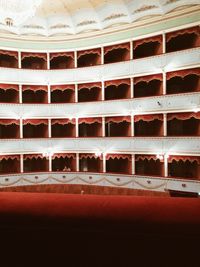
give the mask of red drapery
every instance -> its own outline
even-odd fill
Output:
[[[129,154],[107,154],[106,156],[106,160],[113,159],[119,159],[117,160],[122,159],[128,159],[130,162],[132,160],[132,156]]]
[[[170,157],[169,155],[168,162],[168,163],[172,163],[173,159],[175,161],[181,161],[185,162],[187,161],[194,162],[196,161],[199,165],[200,163],[200,157],[190,156],[185,156],[175,155],[171,155]]]
[[[62,125],[71,124],[75,124],[75,122],[76,124],[75,119],[72,119],[67,118],[63,119],[52,119],[51,121],[51,125],[59,124]]]
[[[15,160],[15,159],[19,161],[20,159],[20,155],[0,155],[0,160],[7,160],[12,159],[10,160]]]
[[[118,79],[120,80],[105,81],[105,87],[112,86],[118,86],[122,84],[130,85],[130,79]]]
[[[69,158],[76,159],[76,154],[72,153],[57,153],[53,155],[52,158],[52,159],[59,158],[57,159],[62,158]]]
[[[91,89],[96,87],[100,89],[101,89],[101,83],[99,82],[94,82],[96,83],[91,83],[79,84],[78,86],[78,90],[85,89]]]
[[[86,158],[92,159],[93,158],[97,159],[98,158],[102,160],[102,154],[99,156],[96,155],[92,153],[82,153],[84,154],[79,154],[79,159],[85,159],[83,158],[87,159]]]
[[[200,68],[195,68],[191,69],[188,69],[176,71],[166,73],[167,80],[170,80],[171,78],[178,77],[184,78],[185,77],[188,75],[193,75],[200,76]]]
[[[69,57],[73,59],[74,59],[74,52],[58,52],[54,53],[50,53],[50,60],[54,59],[52,58],[63,57]]]
[[[20,121],[15,119],[0,119],[0,124],[3,125],[13,125],[11,124],[19,125],[20,123]]]
[[[48,120],[46,119],[27,119],[23,120],[23,125],[25,125],[30,124],[36,126],[34,125],[38,125],[43,124],[48,125]]]
[[[120,116],[118,117],[109,117],[105,118],[105,122],[107,123],[111,122],[116,123],[120,123],[126,121],[124,122],[129,122],[130,124],[131,120],[131,117],[129,116]]]
[[[153,80],[157,80],[162,81],[163,77],[162,78],[162,74],[153,74],[155,75],[151,75],[139,77],[135,77],[134,80],[134,84],[136,84],[140,82],[144,82],[148,83]]]
[[[22,53],[21,56],[22,61],[23,59],[29,57],[40,58],[46,61],[47,61],[47,54],[45,53],[40,53],[28,52],[24,52],[26,53]]]
[[[200,33],[200,27],[198,26],[194,27],[193,27],[180,30],[172,32],[166,34],[166,40],[167,42],[171,40],[173,38],[179,35],[187,34],[196,33],[194,34],[199,35]]]
[[[200,119],[200,112],[187,112],[185,113],[179,113],[167,114],[167,118],[168,122],[170,120],[176,119],[181,120],[187,120],[192,118],[199,119]]]
[[[30,159],[29,160],[35,159],[39,159],[40,157],[40,159],[47,158],[42,156],[44,155],[40,154],[24,154],[23,157],[24,160]]]
[[[158,36],[153,36],[151,37],[138,40],[133,41],[133,48],[135,49],[139,46],[145,43],[156,42],[160,43],[161,45],[162,41],[162,35],[156,35]]]
[[[0,84],[0,89],[6,90],[11,89],[15,89],[13,90],[19,91],[19,86],[15,84]]]
[[[106,47],[104,47],[104,55],[105,55],[109,52],[113,50],[120,49],[125,49],[129,51],[130,49],[130,43],[124,43],[122,44],[118,44]]]
[[[75,85],[74,84],[71,84],[67,85],[52,85],[51,87],[51,91],[59,90],[62,91],[69,90],[73,90],[74,92],[75,88]]]
[[[149,161],[152,160],[157,161],[155,160],[160,160],[161,161],[159,158],[158,159],[156,155],[135,155],[135,161],[139,161],[140,160],[144,161],[145,159]]]
[[[154,114],[150,115],[138,115],[134,116],[134,121],[137,122],[141,120],[143,121],[147,121],[150,122],[148,121],[158,120],[163,121],[163,115],[161,114]]]
[[[0,50],[0,55],[7,55],[15,57],[17,60],[18,58],[18,52],[16,51],[12,51]]]
[[[91,50],[77,51],[77,56],[78,60],[81,56],[88,54],[96,54],[100,56],[101,56],[101,49],[89,49]]]
[[[102,122],[102,118],[101,117],[97,117],[95,118],[79,118],[78,123],[80,124],[84,123],[88,124],[99,123],[101,124]]]
[[[36,92],[37,91],[43,91],[47,92],[48,91],[48,87],[44,85],[23,85],[22,88],[23,91],[27,91],[28,90]]]

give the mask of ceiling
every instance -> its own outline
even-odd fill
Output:
[[[25,35],[47,36],[47,37],[54,36],[63,36],[72,35],[92,31],[100,31],[108,28],[126,24],[127,25],[139,20],[144,20],[150,17],[163,15],[178,9],[187,7],[189,5],[200,5],[200,0],[43,0],[34,17],[28,20],[23,24],[17,27],[15,26],[10,26],[0,23],[0,32],[8,33],[18,35]]]

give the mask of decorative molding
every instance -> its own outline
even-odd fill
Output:
[[[154,9],[159,7],[155,5],[145,5],[133,11],[132,14],[134,14],[149,10]]]

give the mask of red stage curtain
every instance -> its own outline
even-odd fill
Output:
[[[74,52],[58,52],[54,53],[50,53],[50,60],[54,59],[52,58],[63,57],[72,57],[70,58],[74,59]]]
[[[38,125],[43,124],[48,125],[48,120],[46,119],[25,119],[27,120],[23,120],[23,125],[31,124],[32,125]]]
[[[0,124],[3,125],[9,125],[14,124],[19,125],[20,123],[20,121],[15,119],[0,119]]]
[[[19,161],[20,159],[20,155],[0,155],[0,160],[7,160],[12,159],[10,160],[15,160],[15,159]]]
[[[39,159],[47,158],[42,156],[44,155],[40,154],[24,154],[23,156],[23,160],[31,159],[30,160],[34,159],[38,159],[41,158]]]
[[[96,54],[100,56],[101,56],[101,49],[89,49],[91,50],[77,51],[77,56],[78,60],[81,56],[88,54]]]
[[[191,162],[195,162],[196,161],[200,166],[200,157],[190,156],[173,155],[172,155],[170,157],[169,155],[168,162],[168,163],[172,163],[173,159],[175,161],[181,161],[186,162],[187,160]]]
[[[106,160],[113,159],[119,159],[117,160],[122,159],[129,159],[127,160],[132,161],[132,156],[129,154],[107,154],[106,156]]]
[[[105,122],[107,123],[111,122],[116,123],[120,123],[126,121],[124,122],[129,122],[130,124],[131,120],[131,117],[129,116],[120,116],[118,117],[109,117],[105,118]]]
[[[120,80],[105,81],[105,88],[109,86],[118,86],[122,84],[130,85],[130,79],[118,79]]]
[[[144,82],[148,83],[153,80],[157,80],[162,81],[163,77],[162,74],[153,74],[155,75],[151,75],[139,77],[135,77],[134,80],[134,84],[136,84],[140,82]]]
[[[47,54],[45,53],[36,53],[32,52],[34,53],[28,52],[24,53],[22,53],[21,56],[22,61],[23,59],[29,57],[33,57],[40,58],[46,61],[47,61]]]
[[[6,90],[11,89],[15,89],[13,90],[19,91],[19,86],[15,84],[0,84],[0,89]]]
[[[104,47],[104,55],[105,55],[109,52],[113,50],[120,49],[125,49],[129,51],[130,49],[130,43],[124,43],[122,44],[118,44],[106,47]]]
[[[66,118],[64,119],[52,119],[51,121],[51,125],[59,124],[62,125],[71,124],[75,124],[76,123],[75,119],[72,119]]]
[[[185,77],[188,75],[193,75],[200,76],[200,68],[195,68],[191,69],[188,69],[176,71],[166,73],[167,80],[170,80],[171,78],[178,77],[184,78]]]
[[[12,51],[0,50],[0,55],[6,55],[14,57],[17,59],[18,59],[18,52],[16,51]]]
[[[149,161],[152,160],[157,161],[155,160],[160,160],[160,161],[162,160],[158,159],[156,155],[135,155],[135,161],[143,160],[144,162],[145,159]]]
[[[75,88],[75,85],[74,84],[71,84],[67,85],[52,85],[51,87],[51,91],[59,90],[62,91],[69,90],[73,90],[74,92]]]
[[[28,90],[36,92],[37,91],[46,91],[47,92],[48,91],[48,87],[44,85],[23,85],[22,88],[23,91],[27,91]]]
[[[97,82],[93,83],[88,83],[82,84],[78,84],[78,90],[85,89],[91,89],[96,87],[100,89],[101,89],[101,83],[100,82]]]
[[[76,154],[72,153],[57,153],[53,155],[52,158],[52,159],[59,158],[69,158],[76,159]]]
[[[193,27],[185,29],[172,32],[166,34],[166,41],[168,42],[173,38],[179,35],[188,34],[194,33],[198,36],[200,33],[200,27],[198,26],[194,27]]]
[[[79,124],[86,123],[86,124],[99,123],[101,124],[102,122],[102,118],[101,117],[97,117],[95,118],[79,118],[78,122]]]
[[[150,115],[138,115],[134,116],[134,121],[137,122],[141,120],[146,121],[152,121],[157,119],[158,120],[163,121],[163,115],[161,114],[152,114]]]
[[[194,113],[196,112],[188,112],[186,113],[179,113],[167,114],[167,118],[168,122],[170,120],[176,119],[181,120],[187,120],[192,118],[199,119],[200,119],[200,112]]]
[[[161,45],[162,41],[162,35],[156,35],[158,36],[153,36],[151,37],[138,40],[133,41],[133,48],[135,49],[139,46],[145,43],[156,42],[160,43]]]
[[[93,158],[98,159],[98,158],[102,160],[103,159],[102,154],[99,156],[96,155],[92,153],[82,153],[84,154],[79,154],[79,159],[85,159],[83,158],[88,159],[86,158],[92,159]]]

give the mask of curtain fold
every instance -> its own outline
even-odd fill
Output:
[[[105,55],[109,52],[116,49],[125,49],[129,51],[130,49],[130,43],[121,43],[123,44],[118,44],[106,47],[104,47],[104,55]]]
[[[0,89],[6,90],[10,89],[14,89],[15,91],[19,91],[19,85],[13,84],[0,84]]]
[[[45,156],[44,158],[42,154],[24,154],[23,157],[24,160],[31,159],[29,160],[36,159],[41,159],[46,158]]]
[[[187,112],[183,113],[179,113],[167,114],[167,120],[169,121],[174,119],[183,120],[187,120],[192,118],[199,119],[200,119],[200,112]]]
[[[64,91],[67,90],[73,90],[74,92],[75,88],[75,86],[76,85],[72,84],[67,85],[69,84],[65,85],[53,85],[51,86],[51,90],[52,92],[56,90]]]
[[[72,153],[57,153],[52,156],[52,160],[56,158],[59,158],[57,159],[62,158],[69,158],[76,159],[76,154]]]
[[[25,59],[23,58],[31,57],[35,57],[40,58],[46,61],[47,61],[47,54],[45,53],[40,53],[28,52],[24,52],[26,53],[22,53],[21,56],[21,60]]]
[[[76,124],[75,119],[72,119],[67,118],[63,119],[52,119],[51,121],[51,125],[59,124],[62,125],[71,124],[75,124],[75,122]]]
[[[53,53],[50,53],[50,60],[54,59],[52,58],[63,57],[61,56],[65,57],[69,57],[73,59],[74,59],[74,52],[57,52]]]
[[[133,49],[135,49],[139,46],[145,43],[156,42],[160,43],[161,45],[162,41],[162,35],[158,35],[156,36],[149,37],[142,39],[133,41]]]
[[[100,56],[101,56],[101,49],[88,49],[90,50],[77,51],[77,56],[78,60],[81,56],[88,54],[96,54]]]
[[[195,27],[188,28],[172,32],[166,34],[166,41],[168,42],[173,38],[179,35],[188,34],[195,33],[198,37],[200,33],[200,28],[199,26],[195,26]]]
[[[22,87],[22,91],[27,91],[28,90],[36,92],[37,91],[43,91],[47,92],[48,91],[48,87],[44,85],[23,85]]]
[[[193,75],[191,74],[198,76],[200,76],[200,68],[194,68],[192,69],[188,69],[176,71],[166,73],[166,76],[167,80],[170,80],[171,78],[178,77],[184,78],[185,77],[188,75]]]
[[[20,120],[12,119],[0,119],[0,124],[3,125],[13,125],[11,124],[19,125],[20,124]]]
[[[18,58],[18,52],[16,51],[10,51],[4,50],[0,50],[0,55],[7,55],[15,57],[17,60]]]
[[[128,159],[130,162],[132,160],[132,156],[129,154],[107,154],[106,156],[106,160],[113,159],[119,159],[117,160],[122,159]]]
[[[20,159],[20,155],[0,155],[0,160],[7,160],[12,159],[10,160],[15,160],[15,159],[19,161]]]
[[[125,122],[129,122],[130,124],[131,120],[131,117],[129,116],[121,116],[117,117],[106,117],[105,120],[106,123],[112,122],[115,123],[119,123],[125,121]]]
[[[86,124],[99,123],[101,124],[102,122],[102,118],[101,117],[97,117],[95,118],[79,118],[78,122],[79,124],[86,123]]]
[[[96,87],[101,89],[101,83],[100,82],[96,82],[94,83],[88,83],[82,84],[78,84],[78,90],[85,89],[85,88],[90,89],[95,88]]]
[[[130,85],[130,79],[118,79],[120,80],[105,81],[105,88],[109,86],[114,86],[112,85],[117,86],[118,86],[122,84]]]
[[[151,115],[135,115],[134,118],[134,122],[136,122],[141,121],[139,120],[150,122],[148,121],[158,120],[163,121],[163,115],[161,114],[153,114]]]
[[[47,125],[48,125],[48,120],[46,119],[27,119],[23,120],[23,125],[25,125],[30,124],[35,126],[38,125],[42,124]]]
[[[157,80],[162,81],[163,79],[163,78],[162,74],[153,74],[155,75],[151,75],[139,77],[135,77],[134,80],[134,84],[136,84],[140,82],[144,82],[148,83],[153,80]]]
[[[89,158],[90,159],[95,158],[93,159],[98,159],[98,158],[102,160],[103,159],[102,154],[99,156],[98,156],[93,153],[83,153],[79,154],[79,159],[85,159]]]
[[[190,156],[173,155],[172,155],[170,157],[169,155],[168,162],[168,163],[172,163],[172,161],[180,161],[187,162],[185,161],[194,162],[196,161],[199,165],[200,163],[200,157]]]
[[[157,161],[155,160],[160,160],[160,161],[162,160],[158,159],[156,155],[135,155],[135,161],[139,161],[140,160],[144,161],[145,159],[149,161],[152,160]]]

